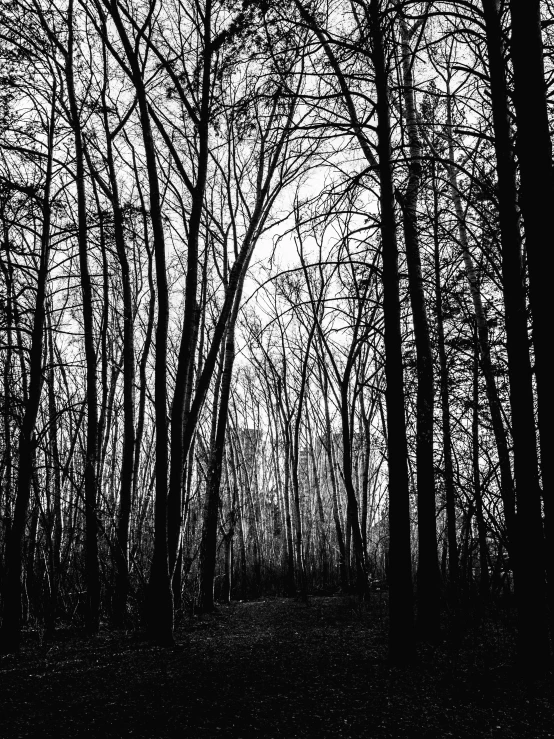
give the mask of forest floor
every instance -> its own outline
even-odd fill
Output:
[[[458,638],[448,637],[440,647],[421,646],[417,663],[407,668],[390,668],[386,661],[386,595],[376,594],[372,603],[360,605],[350,597],[311,597],[308,605],[282,597],[220,606],[214,615],[192,618],[176,632],[176,648],[157,648],[130,632],[103,630],[98,637],[88,639],[74,632],[61,632],[53,642],[42,641],[36,633],[27,632],[20,655],[0,657],[0,738],[5,739],[24,737],[88,737],[201,738],[386,737],[460,738],[493,737],[504,739],[554,737],[554,694],[552,677],[521,680],[509,659],[513,646],[509,628],[484,622],[458,629]]]

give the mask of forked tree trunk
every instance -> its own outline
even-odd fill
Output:
[[[165,242],[157,162],[142,66],[139,60],[137,48],[128,37],[116,0],[111,0],[108,5],[128,61],[137,97],[149,186],[151,227],[153,235],[158,305],[156,332],[155,378],[154,382],[155,398],[156,439],[155,460],[154,549],[151,565],[146,608],[147,627],[151,638],[159,644],[173,645],[173,600],[169,570],[167,529],[168,465],[167,388],[167,347],[169,312],[169,303],[165,248]]]

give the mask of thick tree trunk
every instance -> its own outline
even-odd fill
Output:
[[[13,316],[13,269],[10,258],[10,247],[9,230],[4,222],[3,242],[2,246],[6,254],[6,264],[0,252],[0,264],[5,282],[6,296],[5,308],[6,314],[6,350],[3,369],[3,389],[4,393],[3,426],[5,450],[5,467],[4,500],[0,500],[0,514],[4,517],[5,525],[3,545],[0,554],[0,581],[4,583],[6,556],[7,558],[7,541],[10,537],[12,517],[13,459],[13,444],[11,419],[13,410],[11,400],[12,395],[11,388],[13,344],[13,332],[12,328]]]
[[[543,562],[546,554],[550,592],[554,592],[554,472],[550,449],[551,423],[554,412],[554,388],[551,376],[551,278],[553,263],[551,243],[551,209],[554,196],[554,181],[541,30],[540,0],[510,0],[512,23],[511,52],[514,75],[513,98],[516,112],[517,132],[516,144],[521,178],[520,203],[524,224],[529,273],[529,296],[532,315],[542,479],[547,543],[544,547],[541,520],[541,506],[533,476],[525,483],[530,489],[518,496],[518,529],[521,539],[519,548],[521,570],[520,653],[522,661],[530,667],[545,664],[549,654],[545,616]],[[515,320],[519,319],[518,305],[513,307]],[[528,386],[527,367],[523,367],[524,378]]]
[[[19,650],[21,623],[22,575],[24,536],[30,498],[35,452],[35,427],[39,408],[42,386],[43,346],[50,244],[51,205],[50,200],[55,122],[56,86],[54,82],[48,137],[48,151],[42,207],[42,227],[39,263],[29,357],[29,385],[18,445],[18,464],[16,497],[12,524],[9,531],[6,545],[3,596],[3,617],[0,632],[0,651],[5,653]]]
[[[393,663],[402,663],[412,659],[415,652],[411,563],[409,477],[407,463],[408,454],[405,415],[398,262],[391,156],[391,135],[387,75],[379,9],[377,2],[372,2],[369,11],[376,93],[378,170],[380,181],[380,206],[383,270],[384,330],[389,486],[389,534],[390,538],[389,561],[389,657]]]

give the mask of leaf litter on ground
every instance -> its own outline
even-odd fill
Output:
[[[280,597],[220,605],[215,614],[192,618],[176,631],[176,648],[155,647],[131,632],[104,630],[94,639],[63,631],[54,640],[38,642],[27,634],[20,655],[0,658],[0,736],[4,739],[27,737],[142,737],[146,739],[230,737],[236,738],[354,737],[389,738],[419,737],[427,739],[490,737],[509,739],[554,737],[554,699],[552,675],[535,680],[522,680],[512,665],[509,637],[500,644],[493,627],[465,633],[464,638],[446,639],[440,646],[420,645],[418,663],[402,668],[389,667],[386,658],[387,629],[385,597],[361,604],[349,596],[310,597],[308,604]]]

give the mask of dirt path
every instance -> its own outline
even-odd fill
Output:
[[[500,737],[504,739],[554,737],[554,702],[551,681],[522,687],[514,682],[512,671],[498,666],[465,665],[462,658],[454,670],[447,648],[431,657],[425,653],[420,665],[404,670],[390,670],[385,663],[386,639],[383,608],[366,611],[347,598],[315,598],[307,605],[283,599],[239,603],[221,608],[215,616],[195,620],[192,627],[178,631],[178,647],[173,650],[155,648],[128,635],[105,633],[93,640],[66,639],[42,647],[30,644],[18,658],[4,657],[0,662],[0,738],[24,737],[144,737],[150,739],[170,737],[290,738],[297,737],[408,737],[447,738]]]

